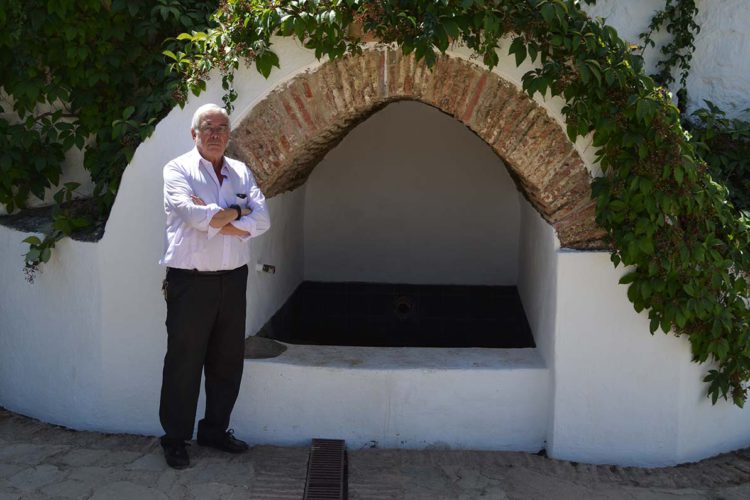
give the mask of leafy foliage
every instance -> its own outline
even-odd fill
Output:
[[[648,47],[655,47],[654,34],[663,29],[669,34],[669,41],[660,48],[661,57],[657,62],[657,72],[653,77],[657,83],[666,87],[675,81],[673,74],[675,67],[680,69],[680,89],[678,93],[678,103],[681,110],[685,109],[687,95],[686,84],[691,65],[692,56],[695,49],[694,41],[695,35],[700,32],[700,27],[695,21],[698,10],[695,0],[666,0],[665,7],[657,11],[652,18],[647,31],[640,34],[644,50]]]
[[[61,239],[72,234],[76,231],[84,229],[91,225],[91,218],[85,216],[81,206],[74,205],[74,192],[81,185],[72,181],[64,184],[62,188],[57,191],[53,198],[57,204],[53,206],[52,217],[52,227],[42,240],[36,236],[30,236],[23,240],[30,248],[25,257],[25,266],[24,271],[28,282],[33,283],[40,264],[48,262],[52,254],[52,250]]]
[[[628,296],[637,311],[647,310],[652,333],[660,330],[690,337],[694,361],[716,363],[705,378],[711,399],[730,398],[739,406],[745,403],[750,372],[750,334],[747,273],[750,268],[750,229],[747,219],[732,208],[726,188],[714,181],[681,126],[679,110],[673,105],[666,91],[644,72],[641,56],[633,54],[614,29],[586,16],[575,0],[449,0],[433,1],[401,0],[336,0],[267,2],[228,0],[215,15],[216,28],[179,36],[187,44],[169,56],[174,60],[172,67],[183,74],[185,90],[201,93],[207,73],[216,67],[222,72],[228,104],[237,97],[230,84],[240,62],[253,63],[264,76],[279,62],[272,50],[272,35],[294,36],[320,56],[339,57],[359,50],[356,26],[385,43],[394,43],[429,64],[454,41],[464,43],[490,68],[498,64],[498,50],[508,50],[519,65],[529,58],[536,66],[522,77],[525,92],[564,97],[569,139],[591,134],[604,175],[594,180],[592,190],[597,206],[597,221],[609,234],[614,265],[625,264],[630,271],[620,281],[628,286]],[[667,7],[686,4],[669,2]]]
[[[712,102],[706,101],[706,107],[699,109],[692,113],[692,120],[687,123],[692,135],[691,141],[695,144],[698,152],[705,160],[709,166],[712,177],[718,180],[728,188],[730,201],[740,210],[750,213],[750,122],[736,118],[732,119],[727,118],[726,113],[720,109]]]
[[[652,18],[648,31],[640,35],[644,49],[655,46],[654,34],[664,29],[669,36],[669,41],[660,48],[661,57],[657,62],[658,73],[652,76],[659,85],[667,86],[676,81],[673,75],[675,68],[679,69],[681,87],[677,92],[678,106],[682,113],[683,124],[692,132],[691,140],[696,147],[696,152],[708,163],[712,177],[722,182],[729,190],[729,196],[736,208],[747,211],[750,205],[750,123],[737,119],[728,119],[725,113],[711,102],[706,102],[707,107],[699,109],[690,116],[685,116],[687,97],[686,83],[691,64],[692,54],[695,49],[694,40],[700,29],[695,20],[698,10],[695,0],[665,0],[665,7],[657,11]]]
[[[12,109],[1,110],[15,113],[19,119],[16,124],[0,118],[2,157],[0,161],[0,202],[12,210],[24,207],[29,194],[42,198],[46,189],[58,184],[64,153],[74,147],[85,150],[84,164],[94,183],[94,194],[98,207],[94,214],[105,218],[114,200],[122,173],[139,143],[151,134],[156,123],[175,106],[178,87],[177,77],[165,71],[165,59],[160,51],[177,45],[174,36],[187,29],[206,28],[208,15],[216,8],[217,2],[189,2],[185,0],[83,0],[75,2],[30,0],[23,2],[0,0],[0,65],[2,69],[2,88],[10,97]],[[25,259],[33,270],[49,254],[32,245]],[[60,223],[60,232],[67,236],[80,214],[73,214],[67,224]],[[49,233],[42,242],[47,249],[52,248],[59,234]]]

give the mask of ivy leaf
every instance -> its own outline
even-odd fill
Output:
[[[271,72],[273,67],[280,68],[279,62],[279,58],[273,51],[267,50],[257,57],[255,61],[258,72],[262,74],[264,78],[268,78]]]
[[[516,37],[512,42],[509,51],[509,55],[514,54],[515,56],[516,66],[520,66],[523,62],[527,56],[527,52],[526,47],[524,41],[521,37]]]
[[[682,184],[684,177],[684,171],[683,171],[681,166],[677,166],[676,165],[673,171],[674,177],[678,184]]]
[[[30,245],[40,245],[41,241],[38,237],[34,236],[29,236],[22,241]]]
[[[652,317],[650,320],[649,327],[650,333],[653,334],[659,329],[659,321],[658,317]]]
[[[25,258],[26,262],[31,263],[35,263],[40,261],[41,250],[37,248],[31,248],[26,254]]]
[[[448,19],[443,22],[443,27],[448,37],[455,39],[457,39],[459,35],[459,29],[458,25],[455,21]]]
[[[639,275],[639,274],[636,270],[635,272],[631,272],[621,277],[619,281],[619,284],[628,284],[632,283],[638,279]]]
[[[541,7],[540,12],[544,20],[548,24],[552,24],[553,20],[555,20],[555,6],[551,3],[546,3]]]
[[[41,251],[39,259],[40,261],[45,263],[49,261],[51,256],[51,250],[48,246]]]

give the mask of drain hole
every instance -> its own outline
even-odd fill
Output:
[[[412,298],[405,296],[398,296],[394,302],[394,309],[397,316],[401,319],[405,319],[411,316],[414,310],[414,302]]]

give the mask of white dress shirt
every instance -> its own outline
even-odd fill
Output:
[[[221,172],[224,177],[223,183],[219,182],[211,163],[200,155],[196,147],[191,151],[169,162],[164,168],[164,202],[167,215],[164,248],[160,264],[170,267],[203,271],[231,270],[246,264],[250,261],[249,239],[261,235],[270,228],[270,220],[264,197],[257,185],[251,172],[244,163],[225,157]],[[234,204],[251,209],[252,213],[230,223],[239,229],[249,232],[249,236],[242,237],[219,234],[220,229],[208,225],[213,216],[223,208],[227,208]],[[197,196],[205,202],[205,206],[198,205],[191,199],[191,195]]]

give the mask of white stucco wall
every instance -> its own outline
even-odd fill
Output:
[[[59,243],[45,272],[37,276],[33,286],[25,282],[22,267],[27,245],[20,241],[29,235],[0,226],[0,371],[0,406],[31,415],[46,421],[78,428],[92,428],[96,426],[101,413],[98,401],[101,390],[102,356],[101,302],[99,295],[101,283],[96,264],[97,245],[66,240]]]
[[[503,163],[485,143],[457,120],[425,104],[404,101],[391,104],[358,126],[320,162],[306,183],[305,212],[305,278],[309,280],[441,284],[511,285],[516,283],[519,221],[518,192]]]
[[[220,102],[221,88],[215,77],[201,99],[191,99],[184,110],[174,109],[158,126],[155,134],[140,146],[127,170],[103,239],[97,244],[63,241],[35,285],[26,285],[21,272],[24,234],[0,227],[0,404],[11,410],[80,429],[159,433],[157,409],[162,359],[165,348],[164,306],[159,287],[164,272],[156,263],[162,248],[161,166],[190,147],[189,120],[196,106],[208,101]],[[545,362],[528,374],[551,395],[545,404],[530,400],[526,408],[549,421],[546,439],[550,456],[593,462],[652,465],[691,460],[750,444],[749,412],[724,403],[711,407],[701,379],[706,367],[691,364],[687,341],[659,334],[651,338],[644,317],[634,313],[617,279],[622,271],[613,269],[605,253],[557,251],[555,260],[545,258],[557,245],[536,214],[520,207],[519,287],[540,347],[536,351]],[[309,193],[303,188],[270,201],[273,229],[253,243],[254,259],[278,266],[275,276],[250,274],[248,334],[265,321],[306,274],[305,221]],[[439,367],[420,367],[388,373],[385,364],[357,373],[353,381],[369,380],[374,390],[389,390],[381,401],[405,404],[413,393],[424,413],[404,407],[398,428],[419,435],[417,422],[444,407],[451,397],[425,401],[417,387],[443,387],[447,382]],[[296,373],[284,387],[284,399],[305,396],[308,380],[297,358],[280,358],[276,362],[248,363],[260,383],[245,381],[236,415],[252,421],[235,425],[266,436],[269,442],[288,442],[302,435],[297,428],[268,435],[253,426],[255,401],[274,402],[271,389],[279,378]],[[252,70],[243,70],[236,80],[240,99],[232,119],[234,124],[277,84],[316,64],[313,55],[291,40],[282,40],[277,47],[283,66],[265,81]],[[712,52],[702,58],[726,60],[732,68],[717,65],[710,82],[690,80],[713,96],[732,95],[730,80],[742,85],[748,62]],[[610,21],[623,32],[634,27],[652,2],[643,1],[628,7],[622,2],[600,1],[597,9],[611,9]],[[473,419],[450,423],[437,419],[438,425],[422,433],[425,445],[443,432],[450,432],[455,445],[477,446],[471,430],[455,433],[455,426],[473,427]],[[734,27],[747,25],[750,13],[730,0],[714,7]],[[483,407],[477,402],[494,388],[491,376],[469,400],[482,417],[493,415],[491,403]],[[509,57],[494,71],[517,85],[525,68],[515,68]],[[318,371],[319,380],[334,387],[347,375],[339,363],[333,369]],[[560,99],[545,102],[536,97],[561,124]],[[582,138],[575,146],[588,161],[593,152]],[[451,55],[467,58],[465,49],[452,48]],[[750,36],[736,28],[727,39]],[[478,372],[465,375],[470,384]],[[458,384],[450,392],[462,394]],[[697,53],[694,68],[702,65]],[[280,412],[285,402],[275,401]],[[492,376],[502,376],[503,366]]]
[[[553,229],[523,197],[519,195],[521,215],[518,268],[519,275],[517,287],[536,345],[548,367],[554,368],[554,333],[557,295],[556,297],[557,263],[556,252],[559,248],[559,243]]]
[[[308,445],[312,436],[342,439],[353,449],[374,445],[389,448],[423,448],[427,447],[538,451],[544,447],[549,406],[549,374],[536,349],[493,350],[484,349],[396,348],[304,346],[291,345],[285,354],[277,358],[247,363],[243,378],[243,388],[232,418],[245,424],[237,432],[254,443]]]
[[[657,466],[693,460],[750,445],[750,408],[741,409],[722,401],[714,407],[705,396],[707,387],[701,380],[708,367],[691,363],[689,340],[660,333],[649,335],[647,314],[636,314],[626,296],[626,286],[616,284],[625,270],[613,268],[607,252],[575,252],[560,250],[557,255],[557,308],[555,334],[554,398],[553,427],[548,444],[551,457],[591,462]]]

